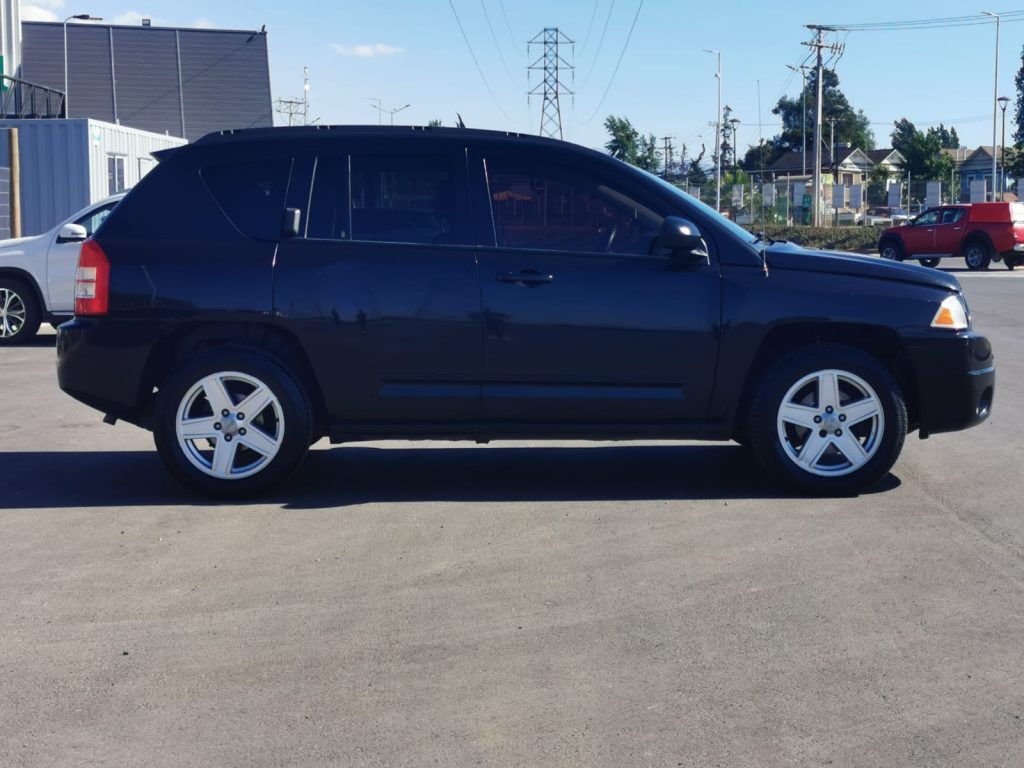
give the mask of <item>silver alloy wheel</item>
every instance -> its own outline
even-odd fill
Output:
[[[20,332],[26,321],[27,311],[24,300],[18,293],[8,288],[0,288],[0,338],[12,338]]]
[[[973,244],[967,247],[965,254],[965,261],[968,267],[974,269],[980,268],[984,264],[985,254],[985,250],[981,245]]]
[[[284,437],[285,423],[280,402],[267,385],[251,375],[234,371],[213,373],[196,382],[184,395],[178,407],[175,427],[178,443],[189,462],[206,474],[219,479],[234,480],[252,476],[270,464],[279,451]]]
[[[847,371],[828,369],[807,374],[792,386],[783,398],[778,410],[777,423],[778,436],[786,456],[800,468],[812,474],[825,477],[840,477],[856,471],[865,465],[878,451],[884,432],[884,415],[880,399],[871,386],[861,378]]]
[[[881,250],[880,255],[882,259],[897,261],[899,260],[899,252],[897,246],[891,243],[887,243]]]

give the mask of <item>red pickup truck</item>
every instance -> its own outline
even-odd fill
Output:
[[[998,202],[948,205],[926,210],[906,224],[885,230],[879,238],[879,253],[882,258],[900,261],[910,258],[918,259],[922,265],[936,267],[942,258],[963,256],[970,270],[986,270],[991,261],[1001,261],[1011,270],[1024,262],[1024,203]]]

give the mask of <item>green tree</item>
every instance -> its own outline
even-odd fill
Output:
[[[1016,104],[1013,121],[1014,125],[1013,140],[1016,148],[1024,145],[1024,46],[1022,46],[1021,61],[1021,65],[1015,77],[1016,96]]]
[[[627,118],[609,115],[604,124],[611,138],[604,146],[612,156],[648,171],[655,172],[660,168],[661,153],[658,151],[656,137],[652,133],[645,137],[635,128]]]
[[[708,179],[708,175],[702,167],[702,163],[706,153],[706,147],[702,143],[700,153],[686,164],[685,177],[688,184],[698,186],[704,184]]]
[[[909,173],[913,178],[945,181],[949,177],[954,164],[952,158],[941,152],[943,145],[943,130],[932,128],[925,132],[918,131],[913,123],[905,117],[894,123],[894,129],[891,135],[892,146],[902,154],[904,159],[900,166],[901,173]],[[951,139],[946,135],[946,141]]]
[[[875,142],[869,119],[862,110],[855,110],[840,89],[838,76],[831,70],[824,70],[822,102],[823,121],[835,118],[835,140],[866,151],[874,148]],[[798,93],[795,98],[782,97],[771,111],[782,120],[782,132],[770,140],[772,162],[783,153],[801,149],[802,143],[804,93]],[[807,149],[809,157],[813,156],[813,137],[815,114],[815,102],[817,90],[817,72],[812,71],[806,82],[806,103]],[[826,143],[829,137],[823,132]],[[766,163],[769,155],[766,147]]]
[[[443,127],[443,122],[439,119],[432,119],[427,123],[428,127]]]

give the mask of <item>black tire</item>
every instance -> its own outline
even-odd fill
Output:
[[[901,452],[908,429],[906,406],[899,386],[893,376],[875,358],[855,348],[830,343],[807,348],[782,359],[763,375],[755,394],[750,414],[750,443],[755,454],[766,469],[792,488],[814,495],[850,495],[866,490],[886,476]],[[818,414],[808,430],[781,421],[781,411],[785,401]],[[800,384],[820,374],[826,381],[833,371],[838,373],[835,386],[837,407],[825,414],[819,383]],[[853,420],[857,405],[874,406],[878,414],[860,422],[848,421],[845,410]],[[864,450],[860,458],[848,460],[840,447],[850,445],[850,437]],[[806,467],[801,463],[805,449],[815,455]],[[858,391],[864,399],[856,399]],[[818,445],[824,446],[815,454]]]
[[[1011,255],[1005,255],[1003,258],[1004,264],[1008,270],[1013,271],[1019,264],[1018,257]]]
[[[41,310],[35,293],[30,286],[20,279],[8,277],[0,277],[0,346],[15,345],[25,343],[35,336],[39,328],[41,320]]]
[[[970,271],[982,271],[988,269],[992,258],[992,253],[991,249],[985,241],[978,239],[974,239],[967,243],[964,249],[964,256],[966,265]]]
[[[919,263],[923,266],[931,268],[936,268],[939,266],[941,259],[936,257],[937,258],[925,258],[919,259]]]
[[[890,237],[882,240],[879,244],[879,254],[881,258],[894,261],[902,261],[905,257],[905,251],[900,240],[894,237]]]
[[[161,457],[172,474],[186,486],[207,496],[223,499],[247,498],[265,493],[288,480],[299,467],[313,438],[312,411],[307,394],[294,376],[278,362],[257,352],[234,348],[220,348],[206,353],[184,363],[160,388],[155,406],[154,439]],[[196,425],[206,421],[214,422],[210,436],[178,438],[179,413]],[[212,397],[227,397],[230,402],[229,416],[220,419],[212,409],[206,388],[201,385],[204,379],[223,388]],[[244,399],[263,386],[273,400],[261,407]],[[225,471],[218,472],[218,445],[231,455]],[[234,408],[247,402],[259,409],[255,413],[246,414]],[[251,446],[272,446],[273,450],[262,453]]]

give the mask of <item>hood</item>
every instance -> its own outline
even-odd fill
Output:
[[[913,264],[883,260],[876,257],[829,251],[808,250],[791,243],[779,243],[768,247],[767,260],[770,269],[794,270],[845,275],[873,279],[903,282],[931,287],[961,293],[961,286],[956,278],[942,271]]]
[[[35,241],[42,239],[46,235],[34,235],[25,237],[0,240],[0,260],[6,255],[13,253],[18,254],[23,253],[24,247]]]

